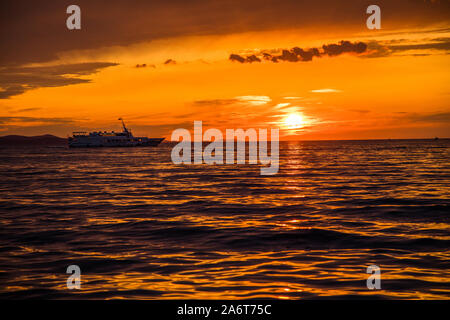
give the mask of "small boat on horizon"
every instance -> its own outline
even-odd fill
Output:
[[[160,144],[165,138],[134,137],[131,132],[126,126],[122,118],[118,118],[122,121],[123,131],[119,132],[96,131],[87,133],[88,132],[73,132],[73,136],[68,138],[68,144],[70,148],[102,147],[133,147],[156,146]]]

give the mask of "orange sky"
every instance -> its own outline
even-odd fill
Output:
[[[449,43],[450,31],[448,24],[409,28],[385,27],[381,30],[367,30],[363,21],[361,26],[331,29],[327,28],[299,27],[199,35],[181,35],[117,45],[58,51],[56,59],[5,66],[2,71],[9,77],[0,86],[4,91],[23,81],[24,92],[0,99],[0,135],[15,134],[33,135],[49,133],[65,137],[73,131],[84,130],[116,130],[121,127],[116,118],[123,117],[135,134],[170,137],[172,130],[178,128],[191,128],[194,120],[202,120],[205,128],[260,128],[279,127],[281,139],[353,139],[450,137]],[[228,59],[231,53],[245,57],[253,53],[276,52],[294,47],[309,48],[321,48],[325,44],[338,43],[342,40],[367,43],[369,48],[362,54],[346,53],[335,56],[322,56],[311,61],[239,63]],[[117,64],[88,71],[58,71],[61,65],[93,63],[98,62]],[[90,80],[88,82],[67,84],[65,78]],[[49,72],[44,66],[54,66]],[[163,63],[172,58],[174,63]]]

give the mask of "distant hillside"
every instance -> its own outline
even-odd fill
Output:
[[[43,145],[54,146],[67,145],[67,139],[62,138],[52,135],[47,134],[47,135],[34,136],[28,137],[30,136],[10,135],[0,137],[0,146],[10,146],[21,145],[19,146],[28,145]]]

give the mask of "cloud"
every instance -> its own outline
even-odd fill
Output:
[[[4,117],[0,117],[0,124],[10,124],[14,122],[27,123],[32,123],[51,124],[65,124],[74,122],[74,120],[73,119],[65,118],[54,118],[32,117],[28,117],[2,116]]]
[[[246,58],[247,62],[261,62],[261,60],[255,55],[251,55]]]
[[[146,68],[148,67],[152,68],[156,68],[156,65],[152,64],[149,64],[149,65],[145,63],[141,64],[137,64],[136,63],[135,68]]]
[[[230,105],[239,102],[239,100],[237,99],[213,99],[209,100],[200,100],[194,101],[194,105],[201,106],[219,106]]]
[[[69,64],[37,67],[8,67],[0,69],[0,86],[3,90],[0,93],[0,99],[6,99],[23,93],[29,90],[45,87],[54,87],[71,85],[85,83],[89,83],[91,79],[83,79],[78,77],[92,74],[97,72],[103,68],[118,65],[117,63],[101,62]]]
[[[308,62],[313,60],[313,57],[319,58],[325,56],[334,57],[345,53],[358,55],[366,52],[368,45],[363,42],[352,42],[343,40],[336,44],[326,44],[321,47],[323,48],[315,48],[303,49],[298,47],[294,47],[291,49],[282,49],[280,54],[274,54],[275,49],[269,50],[264,50],[257,54],[253,54],[246,56],[232,53],[229,57],[229,60],[244,63],[260,62],[264,60],[276,63],[280,61],[295,62]]]
[[[442,37],[443,38],[427,39],[421,39],[413,43],[409,42],[408,40],[402,39],[393,40],[387,41],[372,41],[368,42],[368,54],[361,57],[374,58],[386,57],[394,55],[405,55],[421,57],[422,56],[428,56],[432,54],[428,50],[432,50],[450,52],[450,38]],[[404,52],[409,51],[417,51],[426,50],[429,52],[408,54],[403,54]]]
[[[0,74],[11,74],[9,73],[18,74],[34,74],[57,75],[89,75],[98,72],[100,69],[112,66],[118,65],[118,63],[102,62],[90,62],[88,63],[63,64],[47,66],[33,67],[8,67],[0,69]]]
[[[412,121],[423,122],[429,122],[450,123],[450,112],[437,112],[435,113],[422,114],[412,113],[408,113],[404,116]]]
[[[149,67],[156,68],[156,66],[152,64],[148,65],[144,63],[142,64],[136,64],[136,66],[134,67],[139,68],[144,68]]]
[[[301,61],[302,60],[298,58],[300,57],[294,52],[287,50],[282,50],[282,54],[279,56],[271,57],[274,59],[286,61],[293,62]]]
[[[321,54],[317,48],[313,48],[306,51],[300,48],[296,47],[295,47],[292,49],[295,54],[303,60],[301,61],[311,61],[313,57],[320,57],[321,55]]]
[[[292,96],[285,96],[287,97],[283,97],[283,99],[290,100],[295,100],[302,99],[302,97]]]
[[[135,68],[144,68],[148,67],[152,68],[156,68],[157,67],[153,64],[148,65],[144,63],[142,64],[136,64]]]
[[[240,101],[248,103],[252,105],[262,105],[266,104],[271,101],[271,98],[267,96],[240,96],[235,98],[238,99]]]
[[[19,86],[11,86],[5,87],[5,89],[1,91],[0,92],[0,99],[4,99],[8,98],[12,96],[19,95],[25,92],[26,88],[22,86],[18,85]]]
[[[350,111],[363,114],[370,113],[370,110],[364,109],[351,109]]]
[[[40,110],[43,108],[36,107],[32,107],[30,108],[25,108],[19,109],[12,111],[8,112],[11,113],[20,113],[34,111]]]
[[[418,50],[425,50],[429,49],[436,50],[442,50],[446,51],[450,50],[450,38],[444,38],[446,39],[441,39],[443,40],[439,42],[435,42],[416,44],[394,45],[388,48],[395,52],[397,51]]]
[[[329,56],[336,56],[340,55],[344,53],[351,53],[360,54],[366,51],[367,48],[367,44],[363,42],[357,42],[353,43],[349,41],[342,41],[338,44],[335,44],[323,45],[323,54],[327,54]]]
[[[234,98],[228,99],[218,99],[204,100],[200,100],[194,101],[194,105],[201,106],[225,106],[234,104],[239,103],[243,103],[251,105],[262,105],[266,104],[271,101],[272,101],[270,97],[266,96],[249,95],[247,96],[239,96]]]
[[[230,54],[229,59],[229,60],[238,62],[243,63],[261,62],[261,59],[257,57],[257,56],[253,54],[246,57],[245,58],[237,54]]]
[[[408,43],[408,40],[402,39],[398,39],[386,41],[378,41],[374,40],[365,42],[361,41],[357,42],[352,42],[343,40],[338,43],[325,44],[320,48],[315,48],[303,49],[295,46],[291,49],[287,49],[275,50],[277,49],[263,50],[256,54],[252,54],[247,56],[232,53],[228,60],[244,63],[267,61],[276,63],[281,61],[294,62],[307,62],[312,61],[314,57],[319,58],[326,56],[329,57],[336,57],[345,54],[352,54],[362,58],[374,58],[387,57],[407,51],[418,50],[431,50],[450,51],[450,38],[443,37],[432,39],[423,39],[418,43]],[[405,55],[420,57],[430,55],[430,53],[414,53]]]
[[[176,61],[171,59],[167,59],[164,63],[166,65],[175,65],[176,63]]]
[[[338,93],[343,91],[335,89],[327,88],[323,88],[325,89],[320,89],[310,90],[310,92],[315,93]]]
[[[230,53],[229,60],[234,61],[236,61],[242,63],[246,62],[246,59],[243,57],[237,54],[231,54]]]
[[[363,57],[368,58],[377,58],[386,57],[392,55],[392,52],[387,45],[383,45],[383,44],[377,41],[370,41],[368,44],[368,53]]]
[[[291,103],[278,103],[274,108],[278,109],[282,109],[286,107],[290,106]]]
[[[237,1],[219,0],[168,1],[164,0],[143,1],[139,0],[94,1],[88,0],[77,0],[76,4],[80,6],[82,14],[81,23],[81,30],[72,31],[65,28],[65,9],[69,3],[49,0],[32,1],[24,0],[1,0],[0,5],[0,37],[2,44],[0,59],[2,65],[21,65],[33,62],[44,62],[57,59],[60,53],[64,51],[93,49],[110,46],[125,46],[135,43],[173,37],[199,35],[220,35],[233,33],[304,28],[313,28],[320,31],[336,26],[351,30],[365,27],[365,13],[368,3],[360,0],[337,1],[333,0],[313,1],[269,0],[264,1],[256,0]],[[448,24],[449,1],[434,2],[415,0],[380,0],[376,2],[387,14],[382,17],[384,28],[394,29],[398,26],[418,27],[422,28],[434,25]]]

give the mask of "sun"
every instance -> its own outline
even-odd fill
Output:
[[[286,127],[290,129],[294,129],[303,127],[305,120],[303,116],[301,114],[297,113],[291,113],[284,119],[284,123]]]

